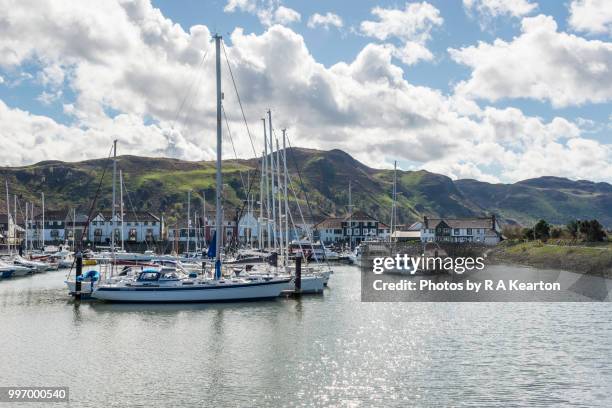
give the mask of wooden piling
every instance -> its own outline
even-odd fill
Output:
[[[300,294],[301,290],[301,272],[302,260],[302,256],[297,256],[295,259],[295,292]]]
[[[75,254],[76,258],[75,287],[75,295],[74,293],[75,300],[81,300],[81,294],[82,284],[80,280],[81,275],[82,277],[83,256],[82,252],[80,250]]]

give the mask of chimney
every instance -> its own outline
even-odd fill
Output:
[[[492,222],[491,229],[495,231],[496,231],[496,218],[495,214],[492,214],[491,217],[491,224]]]
[[[428,229],[429,225],[428,227],[428,217],[426,216],[424,216],[423,219],[424,228],[427,229]]]

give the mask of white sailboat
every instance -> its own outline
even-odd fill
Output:
[[[266,299],[278,297],[283,291],[291,287],[292,277],[263,277],[259,279],[248,279],[240,278],[222,279],[222,267],[221,250],[223,242],[223,236],[220,232],[222,224],[222,129],[221,122],[222,108],[220,48],[221,44],[221,36],[215,35],[216,58],[217,116],[217,151],[216,186],[216,222],[217,230],[213,239],[213,243],[215,251],[215,270],[213,279],[189,277],[176,271],[172,272],[165,272],[157,269],[145,270],[140,273],[136,279],[124,279],[117,282],[103,282],[93,289],[92,298],[113,302],[210,302]]]

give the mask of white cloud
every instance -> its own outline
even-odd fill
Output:
[[[505,15],[516,17],[522,17],[534,11],[538,6],[537,4],[528,0],[463,0],[463,4],[467,11],[471,12],[474,11],[478,12],[481,16],[488,17],[497,17]]]
[[[334,27],[339,28],[343,27],[343,21],[341,17],[336,14],[328,12],[324,15],[315,12],[309,19],[307,24],[309,28],[313,28],[322,27],[325,29],[329,29],[330,27]]]
[[[261,24],[265,26],[270,26],[274,24],[278,24],[287,25],[292,23],[301,21],[301,17],[300,13],[293,9],[284,6],[277,0],[229,0],[224,9],[225,12],[230,13],[240,11],[255,15],[257,16]]]
[[[251,34],[235,29],[226,47],[258,151],[261,147],[260,118],[266,108],[272,108],[276,127],[287,127],[294,145],[325,149],[340,148],[376,168],[398,158],[453,176],[509,181],[536,175],[560,175],[612,181],[610,146],[586,138],[578,126],[560,117],[549,121],[527,116],[517,109],[482,108],[462,95],[444,95],[439,91],[407,82],[402,68],[392,62],[398,48],[385,44],[367,44],[353,60],[327,67],[315,60],[301,36],[285,26],[273,25],[261,34]],[[105,156],[112,140],[119,137],[121,153],[177,157],[194,160],[214,158],[215,90],[212,55],[200,66],[203,54],[211,51],[209,28],[197,25],[186,31],[166,18],[146,0],[134,3],[102,2],[55,3],[50,1],[34,0],[30,5],[4,7],[7,24],[0,40],[0,50],[9,57],[0,62],[14,70],[35,67],[60,81],[59,66],[64,74],[61,89],[70,88],[77,100],[59,101],[74,123],[67,125],[0,103],[0,137],[6,148],[0,164],[15,165],[50,159],[75,160]],[[239,157],[252,157],[252,148],[240,120],[238,105],[223,63],[225,104]],[[173,122],[187,90],[195,84],[192,91],[177,123]],[[106,37],[90,27],[111,27],[117,28]],[[45,86],[50,94],[55,88],[51,79]],[[33,3],[41,13],[26,13]],[[226,147],[225,158],[233,158],[233,152]],[[551,157],[541,157],[549,148]],[[489,175],[488,168],[500,169]],[[589,155],[598,160],[582,160]]]
[[[449,49],[450,56],[457,62],[472,68],[471,78],[456,85],[456,92],[465,96],[486,99],[494,101],[504,98],[530,98],[549,101],[556,107],[605,102],[612,99],[612,83],[609,79],[612,72],[612,43],[586,39],[562,32],[557,32],[557,26],[552,17],[541,15],[535,17],[522,19],[522,34],[509,42],[497,39],[492,44],[481,42],[477,45],[459,49]]]
[[[569,24],[574,30],[591,34],[605,34],[612,35],[612,5],[609,0],[573,0],[570,5],[570,11]]]
[[[363,21],[360,26],[362,32],[366,35],[382,40],[386,40],[390,38],[395,37],[405,41],[418,41],[423,42],[430,39],[430,33],[433,27],[442,25],[443,21],[438,9],[426,2],[420,3],[406,3],[405,9],[387,9],[379,7],[372,8],[372,14],[378,17],[378,21]]]
[[[438,9],[426,2],[420,3],[406,3],[404,9],[389,9],[378,7],[372,9],[372,14],[378,17],[378,21],[363,21],[360,26],[361,32],[365,35],[384,41],[398,38],[402,44],[398,46],[388,44],[394,47],[393,55],[409,66],[423,60],[433,60],[433,54],[427,49],[426,44],[431,38],[431,31],[436,26],[441,26],[444,21]]]

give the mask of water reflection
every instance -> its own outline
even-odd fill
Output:
[[[61,381],[71,387],[72,405],[81,407],[112,406],[182,407],[201,406],[449,406],[537,406],[559,404],[585,406],[612,406],[609,385],[612,381],[612,306],[608,303],[360,303],[360,274],[357,268],[337,267],[323,296],[278,299],[274,301],[218,304],[110,304],[83,301],[78,305],[67,299],[61,274],[42,274],[31,279],[0,283],[0,347],[11,352],[0,353],[0,384],[57,384]],[[574,275],[555,277],[576,292],[602,297],[611,281]],[[497,272],[512,276],[530,273],[523,268],[507,268]],[[551,272],[531,270],[532,276],[543,277]],[[591,292],[593,285],[601,287],[599,292]]]

